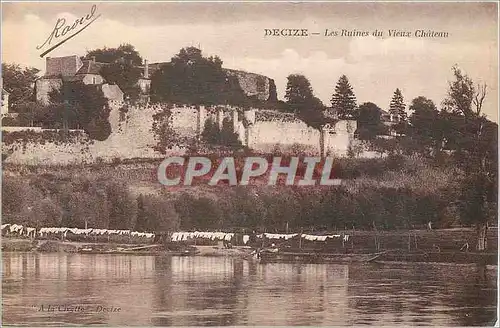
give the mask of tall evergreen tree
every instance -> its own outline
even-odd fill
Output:
[[[346,76],[342,75],[339,79],[335,88],[335,91],[332,97],[331,102],[333,110],[335,111],[340,119],[352,119],[357,117],[357,111],[356,98],[352,88]]]
[[[405,110],[406,109],[406,105],[405,105],[403,96],[400,89],[398,88],[397,88],[394,93],[393,97],[390,103],[390,107],[389,110],[391,114],[399,116],[401,121],[406,121],[407,117],[407,114]]]

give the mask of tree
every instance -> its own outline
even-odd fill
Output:
[[[100,140],[105,140],[111,133],[111,127],[109,121],[109,115],[111,110],[108,102],[99,86],[93,85],[86,85],[80,82],[65,82],[61,90],[53,90],[49,95],[51,104],[48,106],[49,110],[48,116],[50,121],[54,124],[62,123],[63,127],[78,126],[84,129],[91,139]]]
[[[222,68],[223,61],[217,56],[204,57],[200,49],[193,47],[188,47],[183,49],[166,64],[156,71],[151,78],[151,92],[153,101],[166,101],[176,103],[196,105],[211,105],[222,104],[245,105],[248,99],[241,88],[236,77],[227,76],[225,72]]]
[[[222,199],[224,203],[221,205],[224,223],[225,227],[247,227],[253,229],[259,227],[266,217],[266,208],[261,197],[254,190],[243,187],[237,187],[233,189],[229,189]]]
[[[409,119],[411,125],[408,132],[409,136],[414,140],[419,149],[420,153],[428,154],[430,150],[434,149],[436,151],[440,151],[442,140],[440,126],[441,128],[439,113],[433,101],[421,96],[412,100],[412,103],[408,109],[413,112]]]
[[[358,129],[359,139],[364,140],[371,140],[375,139],[377,135],[384,133],[384,126],[380,119],[381,115],[381,110],[376,104],[369,102],[359,105],[357,123]]]
[[[456,66],[452,68],[455,80],[449,83],[448,97],[443,102],[443,109],[442,116],[447,118],[447,128],[445,134],[447,145],[454,153],[458,164],[463,168],[466,178],[463,182],[462,195],[462,201],[460,205],[462,222],[475,223],[478,237],[477,249],[481,251],[486,249],[486,237],[488,221],[491,217],[491,206],[496,207],[497,193],[497,170],[498,142],[497,137],[498,125],[486,119],[482,114],[482,107],[486,94],[486,85],[479,85],[475,89],[473,81]]]
[[[340,119],[354,119],[357,117],[356,108],[357,107],[356,100],[352,87],[349,82],[346,76],[342,75],[339,79],[332,97],[331,102],[333,110],[335,111]]]
[[[447,97],[443,102],[443,110],[449,112],[462,116],[468,117],[479,117],[481,114],[483,103],[486,96],[487,88],[487,84],[479,84],[479,82],[475,88],[473,80],[462,72],[460,68],[456,65],[452,67],[455,80],[449,83],[449,88]]]
[[[159,196],[147,195],[141,195],[137,199],[137,219],[135,227],[136,231],[160,232],[165,231],[175,231],[179,225],[179,218],[175,210],[173,202]]]
[[[31,127],[35,125],[35,123],[39,123],[44,120],[46,108],[41,104],[37,102],[33,101],[24,101],[17,104],[15,109],[18,114],[17,120],[20,126],[31,126]]]
[[[219,129],[219,126],[214,121],[210,119],[206,120],[205,124],[204,129],[201,136],[202,140],[208,144],[225,146],[229,147],[238,148],[243,145],[239,139],[238,135],[233,129],[232,121],[228,118],[224,118],[222,125],[222,129]]]
[[[287,77],[287,82],[285,98],[288,106],[288,110],[292,112],[299,112],[310,106],[312,101],[314,97],[312,88],[310,83],[308,79],[303,75],[296,74],[292,74]]]
[[[117,181],[113,181],[106,184],[106,194],[110,209],[109,214],[109,229],[131,229],[136,226],[137,212],[137,200],[130,195],[128,191],[128,187],[125,182]]]
[[[201,138],[205,143],[214,145],[218,143],[219,135],[220,131],[218,126],[216,122],[215,122],[211,119],[207,119],[205,122],[203,132],[202,130]]]
[[[324,135],[322,129],[326,122],[324,114],[325,107],[319,98],[315,97],[309,81],[304,75],[294,74],[288,76],[285,98],[288,111],[293,112],[303,121],[309,126],[320,131],[320,138],[319,143],[320,155],[324,157],[325,149]]]
[[[316,129],[320,129],[326,122],[323,113],[325,107],[321,101],[321,100],[314,96],[312,87],[308,79],[303,75],[293,74],[288,76],[288,80],[287,84],[285,97],[288,111],[293,112],[308,125]]]
[[[180,218],[180,225],[182,229],[193,230],[197,229],[201,230],[212,229],[220,229],[221,225],[222,210],[220,208],[213,199],[205,197],[196,197],[183,192],[175,202],[175,208]]]
[[[115,62],[105,66],[101,69],[100,73],[108,84],[116,84],[123,92],[128,99],[133,101],[138,99],[140,95],[141,90],[137,83],[140,77],[142,76],[141,69],[128,62]]]
[[[105,65],[101,68],[100,73],[108,84],[117,84],[127,97],[132,100],[138,100],[140,93],[140,89],[137,83],[141,75],[141,70],[138,66],[142,65],[142,59],[139,53],[132,44],[123,44],[116,48],[105,48],[88,51],[85,59],[89,60],[94,59],[98,62],[109,64]]]
[[[138,52],[133,45],[129,44],[122,44],[117,48],[109,48],[105,47],[101,49],[96,49],[88,51],[84,59],[90,60],[95,57],[96,62],[107,63],[115,63],[119,62],[124,63],[129,63],[133,65],[142,65],[143,60]]]
[[[23,68],[19,65],[2,63],[2,71],[3,87],[9,94],[9,107],[16,111],[16,107],[24,102],[33,101],[34,93],[33,93],[35,81],[38,77],[39,70],[32,67],[27,67]]]
[[[225,118],[223,121],[222,128],[220,134],[220,141],[222,145],[230,147],[237,148],[242,147],[242,144],[237,133],[235,132],[233,128],[233,124],[232,120]]]
[[[400,89],[398,88],[397,88],[394,93],[393,97],[390,103],[390,107],[389,110],[390,114],[394,115],[398,117],[400,121],[406,121],[407,115],[405,110],[406,106],[404,102],[404,99]]]
[[[320,130],[326,124],[326,120],[324,114],[325,107],[319,98],[313,97],[311,100],[310,105],[304,108],[297,113],[298,117],[302,120],[309,126],[315,129]]]

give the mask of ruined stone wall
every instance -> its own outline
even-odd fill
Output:
[[[347,155],[350,143],[354,141],[354,132],[356,129],[357,125],[356,121],[352,120],[339,120],[335,125],[330,131],[326,130],[324,135],[325,149],[325,153],[331,156],[342,157],[346,157]]]
[[[184,137],[192,138],[196,138],[199,133],[198,121],[199,111],[197,107],[191,106],[183,106],[181,107],[175,107],[171,109],[171,127],[180,135]]]
[[[286,151],[293,147],[300,146],[306,151],[312,153],[319,153],[319,149],[320,131],[307,126],[303,121],[299,120],[292,114],[265,110],[255,112],[255,122],[249,126],[248,139],[248,146],[258,151],[269,152],[276,150]]]
[[[32,164],[60,164],[90,162],[99,160],[112,161],[116,159],[139,158],[156,158],[165,156],[154,150],[157,141],[153,129],[154,115],[167,109],[171,111],[170,122],[179,136],[178,144],[167,152],[172,155],[183,155],[187,148],[187,142],[201,135],[206,120],[210,119],[221,124],[224,118],[229,118],[233,124],[233,128],[244,145],[261,152],[272,152],[276,151],[306,154],[319,156],[321,132],[312,128],[296,118],[293,114],[267,110],[250,110],[244,112],[237,108],[223,106],[205,107],[175,106],[167,104],[143,105],[134,106],[116,102],[111,104],[110,121],[112,132],[106,141],[81,142],[61,145],[50,143],[21,145],[12,147],[12,154],[7,158],[6,162]],[[339,121],[331,131],[323,131],[325,150],[326,154],[340,157],[347,156],[350,141],[356,128],[355,121]]]
[[[299,148],[308,153],[318,155],[320,154],[320,145],[321,131],[310,127],[290,113],[286,113],[269,110],[249,110],[244,112],[238,108],[229,106],[198,107],[190,106],[175,106],[170,109],[172,113],[170,119],[171,125],[180,136],[190,139],[196,138],[202,133],[207,120],[211,120],[221,127],[224,119],[229,119],[232,123],[233,130],[237,133],[242,144],[260,152],[270,152],[276,150],[286,151]],[[325,154],[341,157],[347,156],[350,142],[354,139],[353,135],[356,128],[356,121],[341,120],[332,127],[323,131],[324,145]]]
[[[276,99],[276,89],[273,80],[265,76],[253,73],[229,69],[224,69],[224,70],[228,76],[233,76],[237,78],[240,85],[245,94],[250,97],[255,96],[260,100],[264,101]]]

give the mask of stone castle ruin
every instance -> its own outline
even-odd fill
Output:
[[[95,141],[84,146],[80,144],[60,145],[24,145],[20,153],[17,149],[9,157],[9,161],[22,163],[28,161],[32,163],[57,160],[64,162],[91,162],[98,158],[113,158],[156,157],[161,156],[152,149],[157,142],[153,127],[155,114],[168,109],[170,114],[168,123],[179,137],[179,141],[175,151],[181,154],[187,147],[186,140],[199,140],[204,129],[207,120],[213,120],[221,129],[225,118],[231,122],[232,129],[237,135],[242,144],[256,151],[266,153],[278,151],[285,152],[292,150],[317,156],[322,155],[342,157],[347,156],[349,148],[353,141],[356,128],[356,120],[338,120],[320,130],[311,127],[291,113],[280,112],[275,110],[252,109],[246,110],[226,105],[216,106],[190,106],[144,103],[133,105],[124,102],[123,95],[118,86],[107,84],[100,74],[100,68],[107,64],[97,63],[95,59],[83,60],[77,55],[46,59],[47,68],[45,75],[36,82],[36,97],[39,102],[46,103],[51,89],[60,88],[65,81],[81,81],[86,84],[95,84],[101,87],[111,106],[110,121],[112,132],[106,141]],[[273,101],[277,100],[275,82],[267,76],[235,70],[225,69],[226,74],[237,78],[241,88],[247,96],[256,98],[263,101]],[[146,60],[142,68],[143,73],[138,83],[145,95],[149,92],[151,74],[165,63],[148,64]]]
[[[293,148],[299,149],[314,155],[320,155],[321,149],[323,143],[323,155],[328,154],[332,156],[343,157],[347,156],[349,146],[353,141],[356,128],[356,120],[339,120],[335,124],[325,126],[321,131],[308,126],[293,114],[272,110],[252,109],[244,111],[240,108],[229,106],[214,106],[210,107],[202,106],[177,106],[167,109],[170,111],[169,124],[180,137],[188,140],[197,139],[201,136],[207,120],[212,120],[222,129],[223,121],[227,118],[231,123],[232,129],[237,135],[243,145],[260,152],[269,153],[277,150],[287,151]],[[161,105],[153,105],[154,111],[165,110]],[[135,111],[144,113],[142,109],[136,108]]]

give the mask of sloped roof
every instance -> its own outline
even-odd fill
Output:
[[[104,84],[102,85],[102,89],[104,96],[108,99],[115,100],[119,99],[123,100],[123,96],[124,94],[120,88],[116,85]]]
[[[91,60],[83,60],[83,64],[81,68],[78,70],[76,74],[96,74],[96,75],[100,74],[101,69],[105,66],[108,65],[107,63],[95,62]]]

